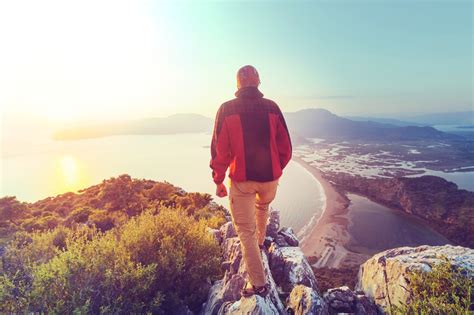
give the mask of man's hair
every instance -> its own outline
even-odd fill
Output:
[[[250,65],[247,65],[240,68],[237,73],[237,88],[239,89],[245,87],[258,87],[260,83],[260,80],[259,75],[255,67],[254,67]]]

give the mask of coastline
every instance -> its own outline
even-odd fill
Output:
[[[325,267],[336,268],[351,266],[365,261],[366,255],[351,252],[344,247],[351,239],[348,229],[350,221],[348,214],[350,201],[345,195],[340,192],[326,179],[325,179],[320,171],[298,156],[293,156],[293,160],[308,170],[322,186],[325,196],[326,203],[320,218],[314,223],[306,228],[307,232],[303,235],[300,246],[307,257],[316,257],[317,261],[313,266],[317,268]]]

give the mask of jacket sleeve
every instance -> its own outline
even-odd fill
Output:
[[[277,130],[276,140],[279,154],[280,165],[282,170],[284,169],[291,159],[292,155],[292,145],[291,140],[287,126],[283,115],[280,110],[279,116],[279,120]]]
[[[223,182],[225,178],[226,171],[231,161],[231,150],[228,131],[225,123],[225,119],[222,114],[222,105],[217,113],[214,128],[211,145],[211,157],[210,166],[212,170],[212,176],[215,183],[219,184]]]

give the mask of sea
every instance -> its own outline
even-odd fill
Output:
[[[227,207],[229,206],[228,198],[219,198],[214,195],[215,189],[209,166],[211,134],[206,133],[196,134],[150,135],[122,135],[99,138],[61,141],[52,140],[46,136],[17,145],[10,145],[7,150],[2,150],[1,167],[1,183],[0,196],[16,196],[18,200],[30,202],[70,191],[76,192],[81,189],[97,184],[103,180],[123,174],[127,174],[134,178],[141,178],[169,182],[190,192],[200,192],[212,194],[216,202]],[[325,205],[325,196],[321,186],[308,171],[295,162],[290,162],[280,180],[277,196],[271,206],[280,211],[281,225],[291,227],[297,232],[310,222],[313,217],[319,217]]]
[[[31,202],[70,191],[75,192],[81,189],[100,183],[105,179],[127,174],[134,178],[140,178],[169,182],[190,192],[210,193],[216,202],[226,207],[230,206],[227,198],[219,198],[214,195],[215,186],[212,181],[209,165],[211,135],[207,133],[163,135],[121,135],[98,138],[61,141],[54,140],[46,134],[39,133],[25,141],[14,141],[2,147],[0,196],[16,196],[19,201]],[[401,212],[389,209],[356,195],[348,195],[352,202],[350,208],[351,225],[349,231],[354,237],[353,246],[367,253],[396,246],[444,243],[448,241],[419,221]],[[291,160],[280,180],[276,198],[271,206],[280,211],[281,225],[293,228],[296,233],[300,235],[320,217],[326,205],[326,198],[321,184],[304,167]]]

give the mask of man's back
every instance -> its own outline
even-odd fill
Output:
[[[221,105],[216,116],[215,126],[211,146],[211,161],[210,165],[213,170],[213,179],[216,184],[216,196],[223,197],[227,195],[227,190],[223,182],[227,168],[229,167],[230,187],[229,195],[230,199],[230,211],[234,225],[242,246],[243,257],[248,275],[248,283],[242,288],[241,295],[247,297],[256,294],[263,296],[267,295],[269,291],[260,251],[265,239],[267,222],[269,217],[269,206],[276,196],[278,182],[284,168],[291,158],[291,142],[284,118],[277,104],[270,100],[263,98],[263,94],[258,89],[260,79],[257,70],[253,67],[248,65],[239,69],[237,76],[237,87],[236,98]]]
[[[255,87],[240,88],[236,93],[236,98],[221,105],[216,117],[215,127],[211,149],[212,156],[211,167],[214,171],[213,176],[215,183],[223,182],[225,175],[225,169],[230,166],[229,177],[236,181],[251,181],[265,182],[277,179],[281,176],[282,170],[287,164],[291,157],[291,142],[284,118],[277,104],[271,100],[263,98],[263,94]]]

